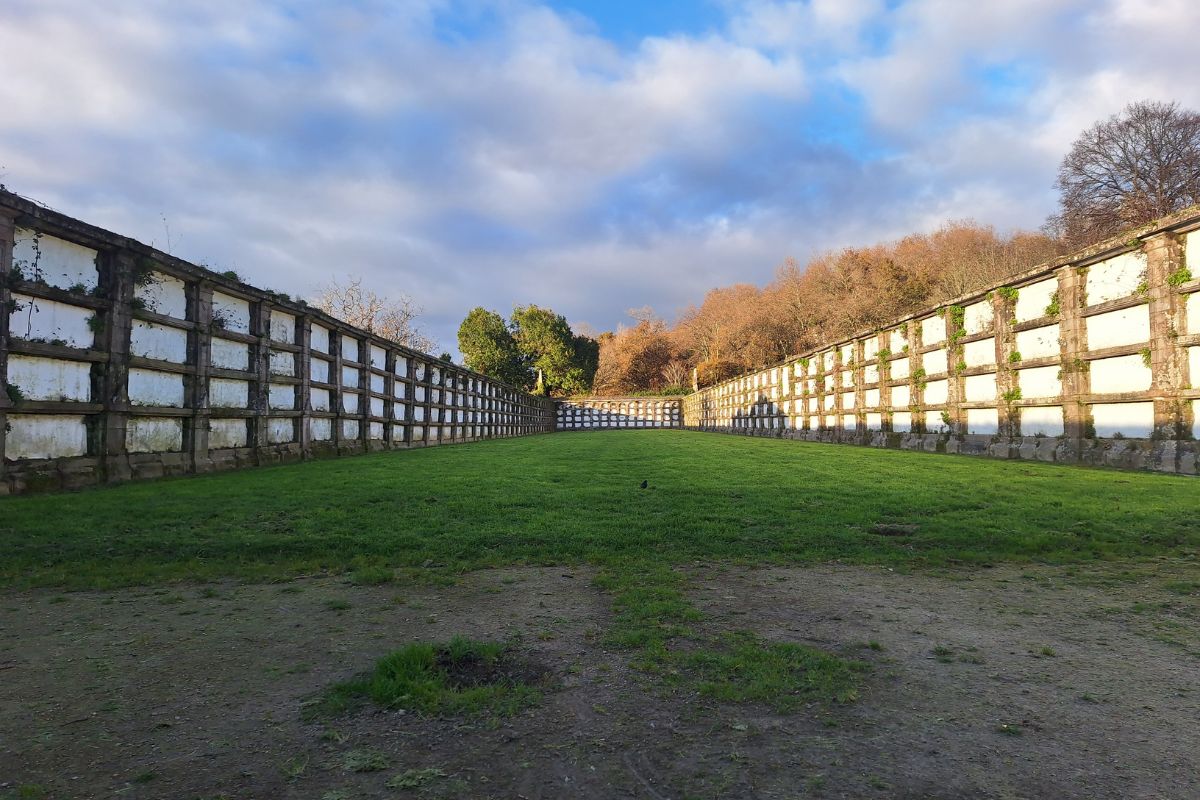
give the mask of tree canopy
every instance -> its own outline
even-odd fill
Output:
[[[543,374],[543,391],[550,394],[565,395],[590,392],[599,359],[599,344],[595,339],[575,334],[564,316],[534,305],[516,307],[507,323],[498,313],[480,307],[472,310],[460,326],[458,334],[459,348],[468,367],[527,389],[535,389],[537,370]]]

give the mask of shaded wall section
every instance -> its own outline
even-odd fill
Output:
[[[1188,264],[1200,265],[1200,208],[1192,208],[1136,232],[1019,275],[1005,283],[787,360],[782,364],[706,388],[684,400],[684,425],[692,429],[942,452],[961,453],[1196,474],[1200,431],[1200,284]]]
[[[627,398],[605,397],[586,397],[557,402],[557,430],[590,430],[628,428],[679,428],[682,423],[682,399],[678,397],[649,397]]]
[[[261,290],[39,206],[10,193],[0,192],[0,492],[7,493],[63,488],[402,447],[424,446],[553,431],[554,402],[380,338],[280,294]]]

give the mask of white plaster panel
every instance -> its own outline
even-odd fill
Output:
[[[834,362],[834,353],[831,351],[821,354],[821,360],[823,371],[827,372],[832,370]]]
[[[987,332],[992,329],[994,321],[994,309],[991,301],[981,301],[965,307],[963,323],[966,335],[974,335]]]
[[[891,388],[890,397],[890,406],[900,408],[907,407],[910,402],[910,387],[906,386],[896,386]]]
[[[309,342],[311,351],[315,351],[325,353],[329,353],[329,330],[317,324],[312,324],[310,330],[310,337]]]
[[[372,344],[370,347],[370,365],[376,369],[384,369],[386,365],[386,349]]]
[[[843,428],[846,430],[856,430],[856,417],[853,415],[843,415]]]
[[[921,320],[922,342],[924,346],[934,345],[946,339],[946,327],[944,318],[940,316],[935,316]]]
[[[248,301],[219,292],[214,291],[212,302],[212,311],[215,327],[243,333],[249,333],[250,327],[250,307]]]
[[[924,414],[924,424],[926,432],[941,433],[946,431],[947,427],[942,418],[941,412],[937,411],[926,411]]]
[[[870,363],[864,367],[863,378],[863,382],[866,384],[878,383],[879,379],[879,371],[877,363]]]
[[[342,406],[344,412],[357,414],[359,411],[359,393],[343,391],[341,394]]]
[[[309,404],[310,410],[319,411],[330,411],[330,393],[328,389],[310,388],[309,393]]]
[[[1149,438],[1153,430],[1153,402],[1136,402],[1130,403],[1098,404],[1091,406],[1096,436],[1102,438],[1111,438],[1117,433],[1129,438]]]
[[[877,431],[882,429],[882,416],[879,412],[866,413],[865,424],[867,429]]]
[[[268,418],[267,433],[267,438],[269,443],[286,443],[294,441],[295,437],[295,424],[293,418]]]
[[[341,335],[341,352],[343,360],[348,361],[358,362],[360,357],[358,340],[348,335]]]
[[[1014,347],[1023,359],[1030,359],[1052,357],[1058,357],[1060,353],[1060,328],[1057,323],[1052,325],[1016,332]]]
[[[966,409],[966,416],[967,432],[971,434],[995,434],[999,431],[998,418],[998,410],[994,408],[987,408],[983,409]]]
[[[1019,412],[1021,432],[1022,436],[1036,436],[1040,434],[1046,436],[1059,436],[1063,434],[1065,429],[1064,425],[1063,408],[1059,406],[1022,407]]]
[[[310,380],[314,382],[323,383],[329,383],[331,363],[319,358],[310,357]]]
[[[168,407],[182,407],[184,403],[184,377],[179,374],[142,369],[130,369],[128,373],[128,395],[130,403],[134,405]]]
[[[217,378],[209,378],[208,405],[213,408],[245,408],[249,405],[248,401],[249,383],[245,381]]]
[[[948,368],[947,361],[947,352],[943,349],[922,354],[921,358],[922,362],[922,366],[927,376],[939,374],[947,372]]]
[[[1091,392],[1099,394],[1144,391],[1150,388],[1153,374],[1139,353],[1126,356],[1091,361],[1089,370]]]
[[[212,366],[220,368],[244,371],[248,369],[249,357],[249,350],[248,345],[215,337],[211,339],[210,362]]]
[[[377,393],[383,393],[385,390],[385,380],[383,376],[372,374],[370,377],[370,390]]]
[[[1142,255],[1133,252],[1120,255],[1100,263],[1089,266],[1086,277],[1086,302],[1091,305],[1127,296],[1134,294],[1145,279],[1147,265],[1146,258]]]
[[[1015,315],[1018,322],[1024,322],[1046,316],[1046,309],[1051,303],[1058,288],[1058,282],[1056,277],[1025,286],[1020,287],[1015,310]]]
[[[426,389],[421,386],[417,386],[414,391],[415,397],[416,402],[424,402],[426,399]]]
[[[908,378],[910,374],[910,365],[907,357],[904,357],[890,361],[890,375],[891,379],[896,380]]]
[[[10,315],[10,336],[28,340],[63,341],[67,346],[90,349],[93,344],[94,336],[87,323],[93,314],[93,310],[15,293],[11,296],[17,305]]]
[[[907,343],[904,329],[895,329],[889,333],[889,348],[894,355],[900,353]]]
[[[343,366],[341,374],[341,385],[346,387],[359,388],[360,370],[354,367]]]
[[[966,401],[973,402],[994,401],[996,397],[996,374],[989,374],[969,376],[964,379],[964,391]]]
[[[1062,387],[1059,366],[1049,366],[1017,370],[1017,383],[1023,398],[1054,397],[1061,395]]]
[[[356,439],[359,435],[359,422],[356,420],[342,420],[342,437],[345,439]]]
[[[209,449],[220,449],[246,447],[248,436],[247,423],[245,419],[211,419],[209,425]]]
[[[1185,296],[1186,310],[1186,333],[1189,335],[1195,335],[1200,334],[1200,292],[1194,292]],[[1196,257],[1200,260],[1200,245],[1197,245],[1197,250]],[[1194,236],[1197,234],[1192,234],[1189,236]]]
[[[407,384],[398,380],[393,383],[393,396],[402,399],[406,397],[406,390]]]
[[[152,272],[145,284],[135,286],[134,296],[142,301],[147,311],[157,314],[185,320],[187,313],[187,302],[186,285],[184,281],[161,272]]]
[[[851,387],[854,385],[853,376],[853,372],[849,371],[844,371],[840,373],[840,383],[842,387]]]
[[[384,427],[383,423],[377,422],[371,422],[368,426],[368,437],[373,440],[382,440],[384,437]]]
[[[15,236],[12,257],[13,267],[19,268],[26,280],[34,280],[36,276],[49,285],[64,289],[80,284],[89,292],[98,285],[98,273],[95,262],[97,254],[95,250],[46,234],[39,235],[30,229],[17,228],[14,232]]]
[[[392,435],[394,443],[399,443],[404,441],[405,430],[405,426],[397,424],[392,424]]]
[[[844,409],[853,409],[855,406],[855,394],[852,392],[849,392],[841,394],[841,407]]]
[[[393,403],[393,418],[400,420],[405,419],[407,409],[407,405],[402,403]]]
[[[894,431],[901,432],[910,432],[912,428],[912,416],[911,412],[906,411],[902,412],[894,412],[892,419],[892,426]]]
[[[969,367],[974,367],[988,365],[995,363],[995,338],[990,338],[966,343],[963,348],[963,358]]]
[[[867,407],[876,408],[880,405],[880,389],[871,389],[864,392],[864,402]]]
[[[940,405],[947,402],[948,394],[948,380],[930,381],[925,388],[924,397],[925,403],[932,405]]]
[[[377,397],[370,397],[370,415],[380,417],[384,415],[384,399]]]
[[[313,418],[309,420],[310,436],[312,440],[319,441],[327,441],[332,439],[332,420],[328,418]]]
[[[132,417],[128,422],[126,449],[130,452],[176,452],[182,449],[182,420],[178,418],[154,417]]]
[[[11,427],[6,435],[4,457],[12,460],[72,457],[85,455],[87,447],[87,433],[84,416],[70,415],[40,415],[9,413],[6,420]]]
[[[829,410],[833,409],[836,401],[836,396],[832,394],[828,394],[824,396],[824,409]]]
[[[90,398],[90,363],[17,355],[11,355],[8,361],[8,384],[19,388],[24,397],[31,400],[88,402]]]
[[[270,338],[276,341],[288,343],[294,343],[295,339],[296,317],[273,308],[270,313]]]
[[[295,373],[295,356],[292,352],[276,351],[269,352],[269,370],[271,374],[293,377]]]
[[[1187,347],[1188,357],[1190,384],[1193,388],[1200,387],[1200,346]]]
[[[824,426],[829,429],[835,428],[837,423],[837,417],[834,415],[826,415],[824,418]]]
[[[1200,439],[1200,399],[1193,399],[1191,403],[1192,407],[1193,417],[1194,422],[1193,427],[1193,437],[1199,439]],[[1198,252],[1200,255],[1200,250],[1192,252]],[[1200,249],[1200,244],[1196,246]]]
[[[817,412],[819,409],[819,401],[817,397],[812,397],[808,399],[807,410],[811,413]]]
[[[863,343],[865,360],[870,360],[875,358],[879,350],[878,341],[878,337],[873,336],[863,341]]]
[[[1094,350],[1108,347],[1146,342],[1150,339],[1149,305],[1141,305],[1130,308],[1089,317],[1085,319],[1088,347]]]
[[[396,375],[400,377],[407,377],[408,373],[408,359],[404,356],[398,354],[395,360],[394,369]]]
[[[181,363],[185,363],[187,358],[187,331],[167,326],[158,325],[138,320],[132,322],[130,349],[132,355],[141,357]]]
[[[413,426],[411,429],[411,441],[423,441],[425,437],[425,430],[423,426]]]
[[[268,388],[268,407],[272,410],[294,409],[296,406],[296,386],[292,385],[271,383]]]

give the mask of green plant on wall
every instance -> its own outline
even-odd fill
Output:
[[[6,393],[12,405],[17,406],[21,405],[25,399],[25,395],[20,387],[11,383],[6,383],[5,386]]]
[[[1019,290],[1013,287],[1002,287],[996,290],[996,294],[1010,304],[1014,304],[1018,301],[1019,295]]]
[[[1178,288],[1192,279],[1192,274],[1186,265],[1182,265],[1170,274],[1167,279],[1168,285],[1173,288]]]
[[[966,361],[960,359],[955,366],[955,374],[960,376],[964,374],[968,367]]]
[[[1061,313],[1061,308],[1059,292],[1056,290],[1051,296],[1050,301],[1044,310],[1044,315],[1052,317],[1058,317]]]
[[[1147,347],[1139,351],[1143,364],[1148,368],[1152,367],[1152,356],[1153,354],[1151,348]]]
[[[912,375],[912,379],[917,388],[924,389],[927,384],[926,376],[927,376],[926,370],[922,367],[913,371]]]
[[[953,305],[948,307],[946,315],[948,331],[948,337],[949,343],[953,346],[966,335],[964,328],[965,311],[964,307],[957,305]]]
[[[1003,393],[1002,397],[1005,402],[1010,405],[1022,399],[1022,392],[1018,386]]]
[[[953,430],[953,420],[951,416],[948,411],[943,410],[940,415],[943,423],[947,428]]]
[[[89,330],[94,333],[102,333],[105,328],[104,320],[99,313],[94,313],[87,317],[86,323]]]
[[[1022,362],[1022,357],[1019,351],[1014,351],[1009,354],[1008,360],[1010,364],[1016,364]]]
[[[877,363],[881,368],[885,364],[892,354],[890,349],[885,348],[878,351],[877,356]]]

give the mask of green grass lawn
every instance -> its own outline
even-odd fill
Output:
[[[369,576],[373,567],[432,567],[450,572],[490,565],[642,561],[671,565],[695,560],[782,563],[824,560],[920,565],[1027,560],[1065,561],[1192,552],[1200,547],[1200,482],[1187,478],[674,431],[618,431],[551,435],[397,452],[122,486],[67,494],[0,499],[0,583],[7,585],[107,586],[182,578],[278,578],[327,570],[356,569]],[[870,532],[870,525],[889,522],[917,524],[915,535],[888,538]]]
[[[852,658],[789,642],[764,641],[745,630],[712,630],[686,596],[684,574],[675,567],[697,562],[792,563],[835,560],[909,567],[1033,560],[1071,562],[1116,558],[1195,555],[1200,546],[1200,482],[1185,478],[676,431],[616,431],[551,435],[373,455],[63,494],[0,500],[0,585],[84,588],[212,578],[284,579],[314,572],[349,571],[359,582],[389,582],[397,569],[435,578],[489,565],[586,563],[599,567],[597,585],[613,595],[614,617],[606,642],[633,653],[633,665],[672,683],[725,700],[759,700],[785,710],[812,699],[831,702],[853,701],[864,665]],[[890,523],[917,527],[906,536],[881,536],[871,526]]]

